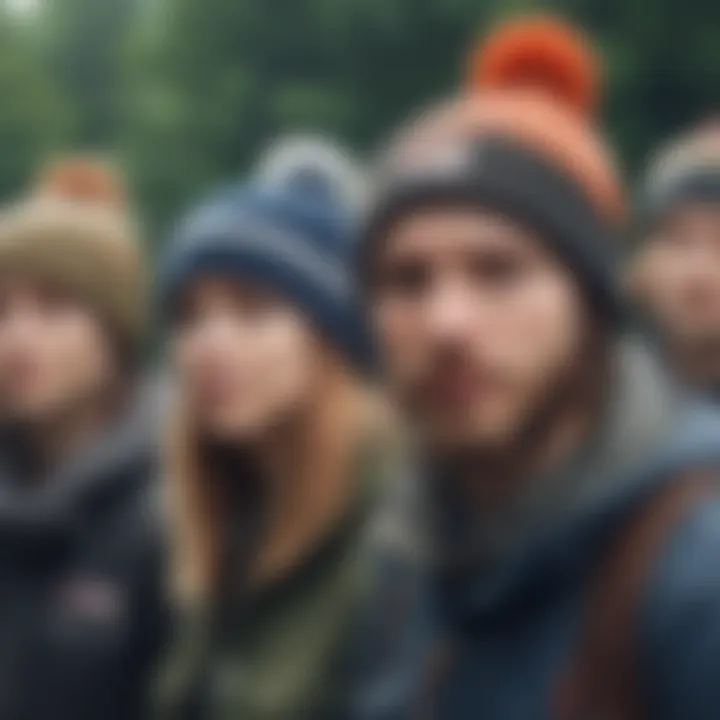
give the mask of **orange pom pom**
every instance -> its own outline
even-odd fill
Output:
[[[42,171],[37,188],[38,195],[116,207],[125,207],[125,193],[119,176],[113,169],[99,159],[88,157],[75,157],[50,164]]]
[[[573,111],[586,118],[592,117],[599,97],[600,80],[597,59],[587,39],[577,29],[554,17],[537,16],[513,21],[499,27],[470,58],[470,90],[525,88],[545,92]]]

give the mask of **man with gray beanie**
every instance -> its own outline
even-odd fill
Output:
[[[687,131],[663,147],[650,167],[641,195],[637,221],[638,246],[629,267],[629,288],[635,302],[657,336],[663,351],[680,376],[695,390],[717,397],[720,387],[720,121],[715,120]]]

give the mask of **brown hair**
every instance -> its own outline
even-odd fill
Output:
[[[165,488],[172,540],[171,589],[180,602],[191,603],[211,599],[221,587],[230,531],[239,526],[247,530],[246,542],[239,549],[233,542],[232,550],[240,550],[248,563],[259,538],[262,512],[262,484],[256,467],[249,456],[240,449],[226,447],[206,440],[199,433],[185,411],[174,413],[167,444],[165,471]],[[242,523],[242,515],[251,522]],[[236,571],[241,569],[232,564]]]

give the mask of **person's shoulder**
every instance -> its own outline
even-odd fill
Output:
[[[647,589],[640,611],[642,668],[645,688],[658,714],[651,717],[688,718],[720,717],[720,687],[715,678],[716,669],[720,663],[720,481],[718,491],[692,506],[670,534],[650,573]]]
[[[689,509],[671,532],[651,576],[650,598],[668,609],[693,601],[693,597],[704,595],[717,595],[717,601],[720,608],[720,469],[718,469],[718,491],[700,499]]]

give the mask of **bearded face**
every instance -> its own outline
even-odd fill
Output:
[[[495,451],[511,446],[575,380],[577,364],[584,351],[587,336],[585,304],[574,277],[533,233],[500,215],[475,209],[442,207],[422,209],[395,223],[379,251],[374,271],[375,292],[374,315],[376,333],[383,352],[386,373],[395,397],[426,443],[442,452]]]

